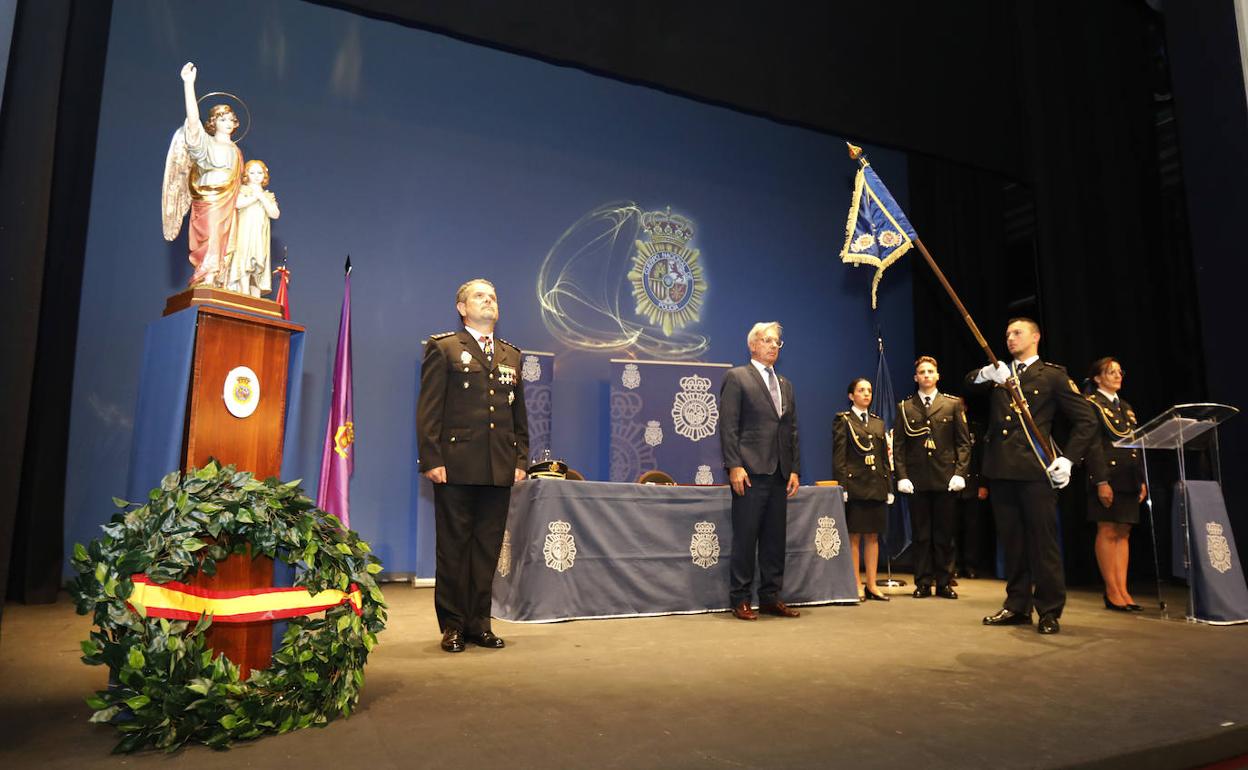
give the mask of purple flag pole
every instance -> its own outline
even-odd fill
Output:
[[[324,444],[317,495],[318,507],[337,517],[345,528],[349,528],[349,484],[354,468],[354,443],[351,332],[351,300],[350,281],[351,263],[348,255],[345,267],[344,294],[341,310],[339,333],[333,373],[333,386]]]

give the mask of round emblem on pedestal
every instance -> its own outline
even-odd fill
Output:
[[[223,398],[227,409],[232,415],[241,419],[251,416],[257,408],[260,398],[260,385],[259,378],[253,370],[245,366],[239,366],[231,370],[226,376],[223,389]]]

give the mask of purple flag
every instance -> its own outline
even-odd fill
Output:
[[[318,507],[336,516],[345,528],[349,528],[349,484],[354,468],[354,440],[352,378],[350,260],[348,256],[344,284],[344,298],[342,303],[337,350],[334,364],[332,398],[327,423],[317,495]]]

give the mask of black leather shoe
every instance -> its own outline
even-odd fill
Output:
[[[1057,617],[1052,614],[1045,614],[1040,617],[1037,630],[1041,634],[1045,635],[1056,634],[1060,632],[1060,626]]]
[[[445,651],[451,653],[458,653],[465,651],[465,645],[462,632],[458,629],[452,628],[447,628],[443,635],[441,643],[441,648]]]
[[[502,649],[505,645],[504,640],[498,637],[491,631],[487,630],[478,634],[468,634],[467,639],[478,646],[491,649]]]
[[[982,624],[992,626],[1021,625],[1029,625],[1031,622],[1030,614],[1025,615],[1003,608],[994,614],[983,618]]]
[[[912,593],[912,597],[918,599],[932,597],[932,586],[928,585],[918,585]]]
[[[1127,609],[1133,612],[1143,612],[1143,606],[1136,604],[1132,603],[1126,605]]]
[[[1118,605],[1111,602],[1108,598],[1107,593],[1103,593],[1103,599],[1106,610],[1107,609],[1120,612],[1131,612],[1130,605]]]
[[[977,579],[978,575],[977,571],[972,567],[966,567],[960,574],[961,577],[965,577],[969,579]]]
[[[889,597],[880,593],[875,593],[870,590],[865,590],[864,595],[864,601],[880,601],[885,602],[890,601]]]
[[[959,594],[949,585],[940,587],[936,589],[936,595],[942,598],[949,599],[957,599]]]

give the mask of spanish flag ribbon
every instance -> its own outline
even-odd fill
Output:
[[[272,587],[225,590],[213,590],[173,581],[166,583],[153,583],[146,574],[132,575],[133,591],[127,602],[131,609],[143,616],[195,621],[205,614],[212,616],[214,623],[239,623],[290,618],[324,611],[347,602],[357,615],[362,615],[362,596],[359,587],[353,582],[346,591],[331,589],[312,594],[304,586]]]

